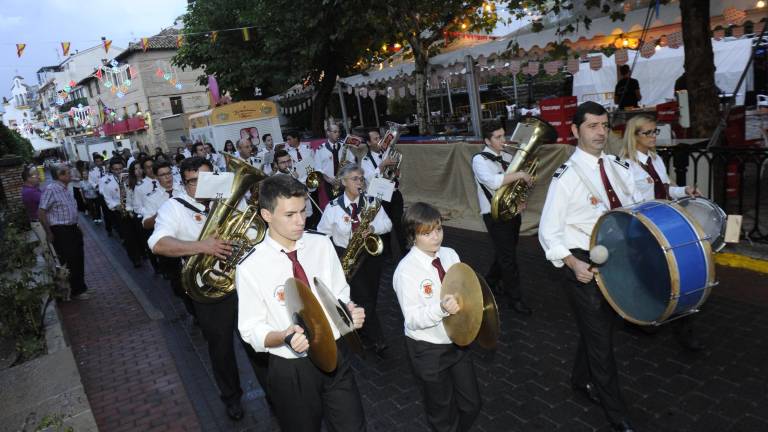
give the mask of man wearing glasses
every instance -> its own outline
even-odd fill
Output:
[[[181,258],[199,254],[211,255],[223,260],[231,256],[232,250],[230,242],[213,236],[197,241],[207,218],[209,201],[195,199],[199,172],[213,172],[212,163],[201,156],[184,159],[181,165],[181,171],[184,190],[178,195],[168,199],[160,206],[154,219],[154,231],[147,243],[154,254],[172,258]],[[208,344],[208,349],[215,380],[220,391],[221,400],[225,403],[227,415],[233,420],[241,420],[244,414],[240,400],[242,395],[233,339],[237,321],[237,294],[232,294],[215,303],[201,303],[190,300],[200,327]],[[173,283],[181,287],[179,267],[176,279]],[[158,170],[158,174],[165,174],[165,170],[171,171],[168,167]],[[167,196],[170,188],[164,187],[161,193]],[[253,350],[240,339],[247,352]],[[168,176],[164,176],[162,181],[168,182]]]

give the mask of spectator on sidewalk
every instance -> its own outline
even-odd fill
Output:
[[[83,178],[81,182],[80,189],[84,203],[85,203],[86,210],[92,219],[94,223],[100,223],[101,221],[99,218],[101,213],[99,206],[99,196],[96,188],[89,182],[90,171],[84,170],[82,174]]]
[[[22,179],[21,198],[26,210],[26,213],[32,229],[35,233],[42,244],[46,242],[46,238],[45,231],[39,221],[38,212],[40,200],[42,193],[39,185],[40,181],[39,173],[37,169],[34,165],[30,165],[22,171]]]
[[[48,185],[41,195],[38,214],[39,220],[45,230],[48,241],[52,243],[61,263],[67,266],[70,272],[69,280],[73,299],[88,299],[87,288],[84,279],[84,253],[82,232],[78,226],[78,212],[73,194],[69,191],[68,186],[71,181],[71,170],[69,166],[61,164],[54,168],[54,181]]]

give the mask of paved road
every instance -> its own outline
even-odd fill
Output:
[[[153,275],[148,263],[135,272],[117,240],[107,237],[102,227],[85,222],[88,280],[93,299],[64,305],[64,320],[98,424],[102,430],[151,430],[262,431],[278,429],[243,352],[239,355],[248,417],[236,424],[226,419],[213,382],[204,341],[163,279]],[[699,354],[683,351],[667,328],[652,336],[619,327],[615,341],[622,388],[639,431],[768,431],[768,344],[768,283],[763,275],[743,270],[718,268],[721,283],[696,319],[696,329],[708,348]],[[500,346],[496,352],[473,351],[484,404],[474,431],[607,431],[602,412],[579,395],[574,395],[568,384],[577,337],[570,310],[560,290],[553,267],[545,261],[535,237],[523,237],[519,249],[525,297],[536,313],[527,319],[503,308]],[[405,354],[400,311],[389,282],[393,268],[388,265],[382,283],[379,312],[390,347],[387,358],[381,359],[371,355],[354,361],[370,431],[426,431],[419,389],[415,387]],[[462,259],[480,271],[487,269],[491,255],[490,242],[485,234],[448,228],[445,243],[457,249]],[[148,300],[143,307],[133,292]]]

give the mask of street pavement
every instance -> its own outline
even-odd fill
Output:
[[[117,239],[107,237],[103,227],[81,219],[86,241],[86,275],[92,299],[62,305],[63,322],[100,430],[279,431],[243,351],[237,346],[246,415],[242,422],[231,422],[226,416],[214,383],[204,339],[165,280],[153,274],[148,262],[135,271]],[[617,318],[615,348],[621,385],[638,431],[768,431],[768,283],[765,275],[741,269],[717,267],[720,283],[695,319],[696,332],[708,348],[695,354],[680,348],[671,329],[663,327],[654,336],[626,327]],[[535,314],[525,318],[507,309],[505,299],[500,297],[502,329],[498,350],[491,352],[474,347],[472,352],[483,398],[483,408],[473,431],[608,431],[603,412],[570,389],[569,380],[578,334],[554,268],[546,261],[535,237],[522,237],[518,249],[524,295]],[[427,431],[420,391],[412,376],[405,352],[401,313],[391,286],[392,263],[384,268],[378,310],[389,347],[383,359],[371,354],[355,359],[354,365],[370,431]],[[445,245],[455,248],[463,260],[482,273],[489,267],[492,251],[487,234],[446,227]]]

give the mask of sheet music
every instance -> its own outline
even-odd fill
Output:
[[[516,127],[510,139],[513,142],[518,144],[523,143],[529,142],[535,130],[535,125],[527,123],[519,122]]]
[[[196,191],[195,198],[206,199],[213,199],[230,198],[232,186],[234,179],[234,173],[228,172],[217,173],[209,172],[199,172],[198,181]]]
[[[372,180],[368,186],[366,194],[369,196],[377,198],[387,202],[391,202],[392,195],[395,189],[395,183],[391,181],[381,177],[377,177]]]

